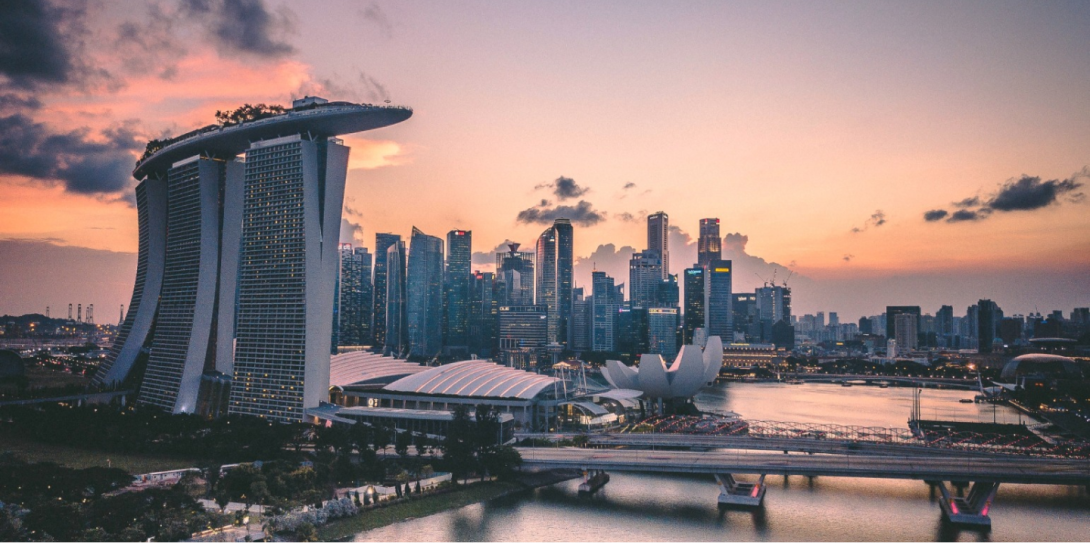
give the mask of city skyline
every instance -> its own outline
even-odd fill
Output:
[[[917,304],[932,312],[944,304],[960,309],[987,297],[1014,312],[1065,310],[1090,303],[1084,277],[1090,270],[1090,220],[1083,194],[1089,129],[1084,56],[1088,38],[1070,30],[1090,17],[1084,4],[1011,5],[1002,10],[966,2],[929,9],[908,5],[687,6],[683,9],[640,3],[618,13],[609,6],[489,6],[498,26],[462,7],[375,3],[314,12],[292,3],[249,3],[257,15],[243,21],[215,2],[202,11],[171,4],[155,7],[112,4],[99,11],[31,3],[31,17],[57,62],[31,66],[0,64],[1,117],[6,125],[0,169],[0,275],[7,285],[0,313],[26,314],[77,302],[110,308],[129,303],[138,241],[130,166],[146,140],[210,124],[214,111],[312,93],[340,99],[413,104],[418,120],[382,133],[381,139],[345,138],[352,150],[344,220],[355,246],[372,247],[375,232],[474,230],[474,270],[495,271],[490,251],[511,239],[528,248],[558,214],[569,214],[575,226],[575,285],[590,287],[593,266],[626,283],[627,262],[645,245],[646,216],[661,209],[670,215],[670,269],[676,274],[695,263],[699,219],[720,218],[724,258],[735,262],[737,292],[791,274],[797,314],[836,310],[848,318],[879,313],[884,305]],[[204,29],[253,24],[251,41],[203,35]],[[321,35],[354,26],[335,47]],[[534,66],[517,80],[507,73],[521,65]],[[443,49],[443,62],[422,52]],[[632,40],[647,33],[647,46]]]

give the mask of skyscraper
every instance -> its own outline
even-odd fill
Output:
[[[591,350],[596,351],[613,351],[616,347],[614,332],[615,332],[615,318],[623,300],[617,299],[617,291],[613,278],[608,276],[605,272],[594,270],[592,274],[592,297]]]
[[[921,310],[919,306],[887,306],[886,311],[886,337],[889,339],[895,339],[895,327],[896,315],[903,314],[909,314],[914,316],[915,320],[915,329],[920,329],[920,320]],[[898,349],[905,350],[905,345],[898,341]]]
[[[440,238],[426,235],[414,226],[409,249],[406,289],[406,306],[410,355],[429,358],[440,354],[442,347],[443,289],[443,242]]]
[[[684,270],[684,275],[683,340],[684,344],[692,344],[694,330],[705,326],[705,281],[706,269],[702,265]]]
[[[993,345],[996,335],[998,324],[1002,318],[1000,310],[996,303],[988,299],[980,299],[977,304],[978,310],[978,325],[977,329],[978,349],[979,353],[989,353],[993,352]]]
[[[509,251],[496,253],[497,280],[503,284],[503,291],[499,301],[500,305],[511,305],[515,306],[534,305],[535,287],[535,281],[534,266],[536,258],[536,253],[527,251],[518,251],[519,243],[512,243],[508,245]]]
[[[390,247],[402,241],[400,235],[385,233],[377,233],[376,237],[374,271],[373,288],[374,293],[372,323],[373,321],[373,344],[381,349],[386,345],[387,325],[387,279],[388,275],[387,254]]]
[[[447,258],[444,276],[445,288],[445,297],[444,350],[448,353],[469,353],[469,314],[472,276],[471,272],[472,232],[464,230],[451,230],[447,236]]]
[[[648,217],[648,250],[657,254],[661,263],[661,279],[666,279],[669,274],[669,220],[668,215],[664,212],[660,211],[653,214]]]
[[[917,315],[905,312],[895,314],[893,321],[894,325],[894,338],[896,342],[898,352],[904,353],[908,353],[917,349],[918,343]]]
[[[545,305],[547,317],[547,338],[549,343],[566,344],[568,340],[567,333],[567,322],[571,308],[573,280],[573,230],[569,219],[556,219],[553,225],[542,233],[537,240],[536,264],[537,272],[537,305]]]
[[[399,240],[388,246],[386,260],[386,289],[385,304],[386,310],[384,318],[385,326],[385,338],[383,352],[396,357],[403,357],[408,355],[406,297],[406,264],[407,258],[404,242]]]
[[[648,309],[648,353],[659,354],[668,360],[677,354],[677,332],[679,321],[679,313],[677,307],[661,307]]]
[[[372,293],[371,277],[372,257],[365,247],[353,248],[351,244],[340,244],[341,268],[338,297],[337,321],[335,325],[338,329],[338,345],[347,346],[367,345],[371,343]]]
[[[650,250],[634,253],[630,260],[629,277],[629,285],[630,307],[636,307],[647,308],[656,306],[659,292],[660,285],[663,281],[662,272],[662,264],[657,252]]]
[[[702,267],[706,268],[712,261],[721,259],[721,253],[720,220],[717,218],[700,219],[700,228],[698,240],[698,267]]]
[[[469,347],[470,353],[485,358],[490,357],[498,345],[498,314],[500,291],[500,286],[495,274],[488,272],[476,272],[472,277],[472,287],[469,320]]]
[[[708,337],[718,336],[726,342],[733,341],[732,286],[732,260],[713,260],[709,263],[705,276],[706,285],[704,294],[705,302],[705,327],[707,331]]]
[[[569,326],[570,333],[569,348],[575,352],[590,351],[592,346],[590,341],[591,335],[592,311],[592,297],[584,297],[584,291],[583,287],[573,288],[573,306]]]

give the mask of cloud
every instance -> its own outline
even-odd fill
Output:
[[[608,244],[600,244],[590,255],[577,257],[573,267],[577,285],[584,287],[584,296],[591,296],[591,272],[595,270],[602,271],[614,278],[616,284],[628,283],[629,277],[629,263],[636,249],[630,246],[618,247],[611,243]]]
[[[80,64],[71,35],[82,30],[82,21],[85,11],[82,3],[74,2],[61,6],[53,6],[43,0],[6,0],[0,3],[0,73],[12,86],[27,89],[43,85],[67,84],[75,78]]]
[[[723,238],[722,245],[722,250],[741,253],[745,253],[745,248],[749,240],[748,236],[740,233],[729,233]]]
[[[196,19],[207,28],[207,35],[222,54],[238,53],[268,58],[284,57],[295,53],[295,47],[286,41],[286,36],[295,32],[294,14],[285,8],[272,12],[266,6],[263,0],[183,0],[182,5],[183,15]]]
[[[961,209],[952,213],[946,221],[951,223],[955,222],[976,221],[984,218],[988,215],[981,212],[984,210],[975,210]]]
[[[553,189],[553,193],[559,201],[576,198],[585,194],[590,190],[589,188],[581,187],[571,178],[561,176],[551,183],[545,183],[535,186],[535,190],[539,189],[548,188]]]
[[[636,188],[637,185],[633,182],[628,182],[623,186],[623,190],[627,190],[631,189]]]
[[[35,96],[24,96],[13,93],[0,94],[0,113],[7,111],[17,111],[36,110],[42,108],[42,104]]]
[[[340,243],[350,243],[361,248],[363,245],[363,230],[362,226],[342,217],[340,227]]]
[[[557,219],[564,218],[568,219],[574,224],[582,226],[592,226],[606,220],[605,214],[594,209],[591,203],[581,200],[575,206],[559,205],[550,208],[548,200],[542,200],[539,205],[519,212],[516,220],[520,223],[529,224],[551,224]]]
[[[956,207],[963,208],[974,207],[980,204],[980,199],[976,196],[972,196],[950,204]]]
[[[872,226],[877,228],[883,225],[887,222],[885,213],[881,210],[876,210],[864,224],[862,227],[856,227],[852,228],[851,232],[858,233],[865,231]]]
[[[388,16],[377,3],[372,2],[367,6],[359,11],[360,15],[367,21],[373,24],[388,38],[392,37],[393,31],[393,25]]]
[[[129,188],[134,160],[133,151],[139,150],[141,137],[134,131],[131,122],[107,129],[94,138],[88,129],[83,128],[67,132],[55,132],[43,124],[35,122],[22,114],[0,117],[0,174],[13,174],[48,182],[61,182],[67,191],[82,194],[115,194]]]
[[[635,214],[628,212],[614,213],[613,217],[618,220],[631,223],[641,223],[647,215],[647,210],[641,210]]]
[[[1073,192],[1084,185],[1076,180],[1079,175],[1063,180],[1052,180],[1042,182],[1040,177],[1032,177],[1024,175],[1020,179],[1013,181],[1008,181],[988,204],[989,208],[1001,211],[1032,210],[1046,207],[1057,202],[1059,196]],[[1082,176],[1086,175],[1085,169]]]
[[[125,72],[140,75],[154,73],[163,80],[173,79],[177,74],[179,60],[187,55],[187,50],[183,45],[184,40],[178,38],[175,32],[185,21],[176,14],[165,12],[159,4],[151,3],[147,5],[147,13],[142,21],[124,21],[118,25],[113,43],[113,50],[118,57]]]
[[[951,203],[958,210],[949,215],[946,221],[950,223],[983,220],[995,212],[1030,211],[1060,204],[1063,200],[1072,203],[1080,203],[1085,200],[1085,194],[1077,191],[1085,185],[1083,179],[1090,177],[1090,167],[1085,167],[1067,179],[1042,181],[1040,177],[1023,174],[1020,178],[1008,180],[992,195],[986,200],[973,196]],[[936,209],[924,213],[924,221],[933,222],[947,217],[947,210]]]
[[[846,262],[850,262],[854,257],[854,255],[850,254],[846,254],[841,258]]]
[[[949,214],[946,210],[940,209],[934,209],[936,210],[931,210],[924,213],[924,217],[925,221],[929,222],[933,222],[938,221],[944,218]]]

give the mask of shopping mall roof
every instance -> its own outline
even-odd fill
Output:
[[[558,379],[508,367],[484,360],[469,360],[428,368],[424,371],[402,378],[384,387],[385,391],[420,394],[473,397],[512,398],[530,400],[558,381]]]
[[[428,368],[419,364],[366,351],[355,351],[332,356],[330,363],[330,388],[336,387],[341,388],[351,385],[385,385],[403,377],[424,371]]]

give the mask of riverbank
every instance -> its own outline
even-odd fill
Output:
[[[452,491],[415,498],[379,508],[365,510],[356,516],[332,521],[318,528],[318,539],[324,541],[342,541],[349,540],[358,533],[378,528],[403,521],[424,517],[444,511],[498,498],[517,492],[527,490],[527,486],[516,482],[486,481],[471,484]]]

